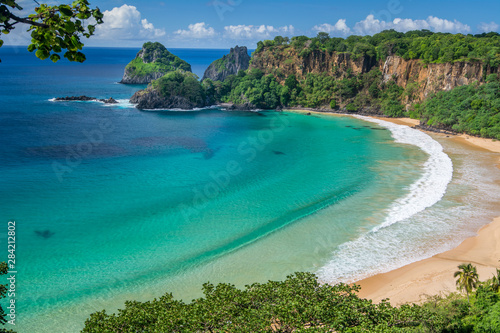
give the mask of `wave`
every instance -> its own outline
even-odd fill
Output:
[[[217,105],[211,105],[213,106],[209,106],[200,108],[186,109],[176,108],[168,109],[164,108],[146,109],[141,110],[143,111],[151,111],[156,112],[160,111],[167,112],[193,112],[206,110],[217,109],[221,107]]]
[[[378,124],[390,130],[395,142],[414,145],[418,147],[429,155],[423,166],[423,174],[418,180],[409,186],[407,195],[398,199],[387,209],[384,221],[357,239],[342,244],[333,254],[333,258],[317,272],[322,280],[328,282],[351,282],[361,277],[367,276],[369,272],[376,273],[396,268],[395,265],[403,265],[409,260],[414,261],[422,259],[422,253],[412,255],[407,253],[406,249],[402,249],[402,242],[408,240],[408,233],[421,234],[423,226],[419,225],[412,225],[411,218],[431,207],[442,199],[453,176],[453,165],[451,159],[443,151],[443,147],[428,135],[422,132],[409,127],[363,116],[356,116],[356,118]]]
[[[372,229],[372,233],[410,217],[438,202],[444,195],[453,175],[453,165],[451,160],[448,155],[443,152],[443,148],[439,143],[423,132],[411,128],[407,126],[395,124],[381,120],[360,116],[356,117],[360,119],[373,122],[388,128],[391,132],[395,142],[414,145],[418,147],[430,156],[423,166],[424,173],[417,181],[410,186],[410,191],[408,195],[395,201],[389,209],[389,213],[384,222],[380,225]]]

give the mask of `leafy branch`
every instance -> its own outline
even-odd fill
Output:
[[[98,7],[91,9],[88,0],[75,0],[71,5],[67,4],[50,6],[46,4],[41,4],[35,8],[35,13],[27,16],[29,17],[21,17],[11,12],[17,10],[21,11],[23,8],[14,0],[0,0],[0,32],[4,34],[9,34],[20,23],[29,25],[28,31],[31,31],[31,44],[27,47],[30,52],[36,51],[34,55],[43,60],[49,58],[56,63],[61,57],[59,54],[65,50],[64,57],[71,61],[81,62],[85,61],[86,57],[81,51],[84,45],[81,41],[81,37],[89,37],[95,34],[96,25],[103,23],[103,15]],[[4,42],[0,38],[0,48]],[[85,23],[87,19],[91,24]]]

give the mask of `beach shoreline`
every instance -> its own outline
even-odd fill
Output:
[[[457,291],[453,273],[457,270],[457,266],[463,263],[471,263],[477,267],[480,280],[489,279],[500,265],[500,216],[495,218],[488,224],[480,228],[475,236],[465,239],[461,244],[454,248],[426,259],[411,263],[397,269],[384,273],[380,273],[356,282],[361,286],[359,297],[370,299],[377,304],[384,299],[388,299],[392,305],[399,305],[409,303],[419,303],[425,301],[429,296],[444,295]],[[447,137],[458,144],[464,145],[474,149],[481,149],[500,154],[500,142],[489,139],[474,137],[464,134],[451,135],[427,132],[432,135]],[[419,125],[419,120],[407,118],[389,118],[373,116],[367,116],[372,118],[412,127]],[[294,112],[305,112],[313,114],[323,114],[335,116],[342,116],[342,114],[307,110],[290,110]],[[500,169],[500,155],[495,165]],[[416,129],[428,132],[422,129]],[[351,116],[347,114],[343,116]]]

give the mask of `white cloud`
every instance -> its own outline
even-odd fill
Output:
[[[95,38],[99,39],[120,40],[154,39],[165,35],[165,31],[162,29],[156,29],[153,24],[142,18],[140,13],[135,6],[131,6],[125,4],[120,7],[116,7],[111,10],[107,10],[103,12],[104,17],[103,18],[104,23],[96,27],[96,31]]]
[[[490,32],[494,31],[495,32],[499,31],[500,25],[495,23],[496,22],[485,23],[483,22],[478,25],[478,30],[481,32]]]
[[[374,15],[368,15],[366,19],[356,23],[353,30],[358,34],[369,34],[371,35],[387,29],[394,29],[398,31],[404,32],[412,30],[428,29],[437,32],[464,33],[470,33],[471,27],[456,20],[451,21],[431,16],[424,20],[403,19],[399,18],[394,19],[392,22],[382,21],[375,18]]]
[[[345,19],[339,19],[335,25],[333,25],[326,23],[319,25],[314,26],[313,29],[314,30],[318,32],[325,32],[330,34],[339,32],[345,35],[349,34],[351,30],[347,25]]]
[[[181,37],[186,38],[199,39],[213,37],[217,35],[217,34],[213,28],[208,26],[205,22],[201,22],[199,23],[191,24],[188,26],[188,30],[183,30],[179,29],[173,33]]]
[[[429,23],[433,31],[443,32],[460,33],[466,33],[471,31],[471,27],[456,20],[452,22],[445,19],[441,19],[433,16],[429,16],[427,20]]]
[[[251,25],[232,25],[224,27],[224,36],[231,39],[269,39],[276,36],[281,35],[285,35],[285,36],[294,34],[295,29],[292,25],[280,27],[275,28],[274,26],[264,25],[257,26]]]

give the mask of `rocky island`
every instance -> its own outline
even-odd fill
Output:
[[[184,71],[191,72],[191,65],[171,53],[160,43],[146,42],[136,56],[125,68],[124,74],[120,83],[129,84],[147,84],[154,80],[159,78],[168,73],[179,69]]]
[[[137,109],[187,109],[200,108],[210,104],[212,100],[198,80],[198,77],[193,73],[181,70],[177,70],[169,73],[158,79],[151,82],[146,89],[138,91],[131,97],[130,102],[136,104]]]
[[[249,66],[251,57],[248,54],[247,47],[243,46],[236,46],[235,48],[231,48],[229,54],[223,56],[223,58],[214,61],[210,65],[206,70],[202,79],[204,81],[207,77],[213,81],[224,81],[228,76],[237,74],[241,70],[247,70]]]

